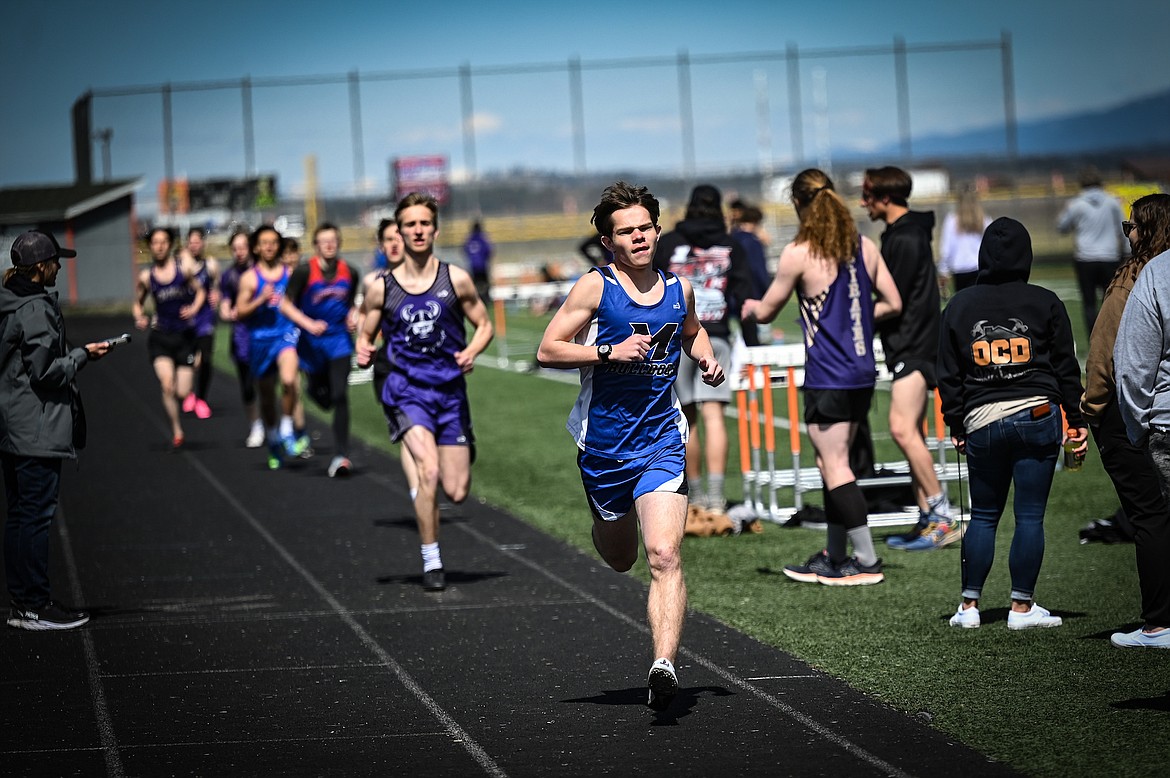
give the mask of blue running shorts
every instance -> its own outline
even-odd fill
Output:
[[[606,521],[615,521],[630,513],[638,496],[654,492],[665,492],[685,495],[689,492],[685,469],[685,445],[655,450],[641,457],[621,460],[595,455],[582,450],[578,455],[578,463],[585,491],[592,511],[596,517]]]

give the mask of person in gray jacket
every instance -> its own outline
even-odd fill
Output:
[[[90,616],[51,600],[48,573],[49,528],[57,507],[63,459],[76,459],[76,450],[84,445],[85,429],[84,413],[74,377],[90,361],[103,357],[112,345],[105,341],[69,349],[56,293],[47,289],[56,283],[61,257],[75,257],[76,251],[61,248],[51,234],[39,230],[22,233],[11,246],[12,267],[5,272],[0,292],[0,459],[7,501],[4,546],[6,581],[11,603],[7,625],[26,630],[60,630],[82,626]]]
[[[1103,296],[1119,265],[1121,257],[1128,249],[1128,241],[1121,231],[1122,211],[1118,199],[1104,191],[1100,175],[1094,169],[1087,169],[1080,176],[1081,194],[1067,203],[1058,218],[1056,227],[1060,233],[1075,232],[1074,263],[1082,301],[1086,338],[1090,335],[1095,324],[1098,307],[1098,289]]]
[[[1138,276],[1122,313],[1113,353],[1118,405],[1130,442],[1148,451],[1160,481],[1163,495],[1170,496],[1170,356],[1170,326],[1165,313],[1170,309],[1170,250],[1152,258]],[[1118,647],[1141,647],[1170,648],[1170,622],[1170,618],[1159,617],[1156,612],[1145,616],[1144,626],[1132,632],[1112,634],[1111,643]],[[1141,544],[1155,547],[1142,550],[1161,560],[1163,570],[1170,543],[1169,516],[1152,526]],[[1167,579],[1163,573],[1155,599],[1165,602]]]

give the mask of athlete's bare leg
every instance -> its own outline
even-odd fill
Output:
[[[295,348],[285,348],[277,356],[277,369],[281,385],[282,394],[281,401],[281,410],[283,415],[293,417],[299,397],[299,360]]]
[[[681,544],[683,539],[687,507],[685,495],[665,492],[653,492],[637,498],[636,503],[651,579],[647,608],[648,619],[654,646],[654,658],[665,657],[673,663],[680,643],[687,602],[687,596],[681,558]]]
[[[632,510],[624,516],[614,521],[606,521],[593,515],[592,537],[595,548],[603,560],[613,569],[619,572],[625,572],[632,568],[638,557],[638,522],[636,513]]]
[[[838,487],[857,480],[849,464],[849,448],[859,426],[853,422],[840,422],[831,424],[807,424],[809,437],[815,449],[817,465],[827,490],[831,491]]]
[[[172,436],[176,438],[182,437],[183,433],[180,420],[180,402],[176,397],[176,371],[174,362],[170,358],[159,357],[153,360],[153,367],[160,385],[162,403],[172,429]]]
[[[417,524],[421,543],[425,545],[438,542],[439,530],[439,515],[437,494],[439,486],[440,474],[439,448],[430,430],[415,424],[407,430],[402,440],[417,466],[419,475],[418,488],[414,503]]]
[[[725,404],[718,401],[706,401],[700,405],[703,422],[704,434],[704,446],[706,470],[709,479],[713,474],[721,477],[725,475],[728,453],[728,440],[725,417]],[[711,483],[708,479],[708,491]]]
[[[466,445],[442,445],[437,447],[438,453],[440,482],[444,493],[451,502],[458,504],[463,502],[468,494],[470,483],[470,448]]]
[[[927,498],[939,494],[942,489],[933,466],[933,459],[922,435],[922,425],[926,410],[927,387],[925,379],[920,372],[916,371],[893,382],[891,389],[889,424],[891,435],[908,462],[919,506],[923,511],[928,509]]]
[[[706,428],[700,436],[698,427],[699,409],[698,404],[690,403],[682,406],[683,413],[687,421],[690,432],[685,451],[686,463],[686,472],[688,480],[692,486],[696,487],[701,484],[703,459],[702,450],[703,439],[707,433]],[[699,493],[698,497],[703,497]]]

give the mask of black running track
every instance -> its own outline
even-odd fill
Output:
[[[668,711],[657,714],[645,706],[645,677],[650,661],[643,584],[475,500],[444,510],[442,542],[449,587],[444,593],[422,592],[417,536],[397,461],[361,446],[355,452],[356,473],[345,481],[326,478],[327,448],[302,467],[269,473],[261,453],[242,446],[246,431],[233,377],[220,375],[212,386],[213,419],[187,421],[188,445],[179,453],[169,452],[169,435],[142,337],[81,373],[92,442],[77,467],[67,465],[51,554],[55,597],[93,612],[90,626],[65,633],[0,630],[0,774],[13,776],[328,775],[350,776],[737,775],[998,775],[1008,769],[784,654],[697,613],[689,617],[678,662],[682,690]],[[74,343],[117,334],[126,318],[75,317],[68,324]]]

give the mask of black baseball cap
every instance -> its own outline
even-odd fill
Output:
[[[14,266],[31,266],[51,259],[77,257],[76,251],[69,249],[61,248],[52,234],[41,230],[33,230],[21,234],[14,242],[11,249],[11,258]]]

